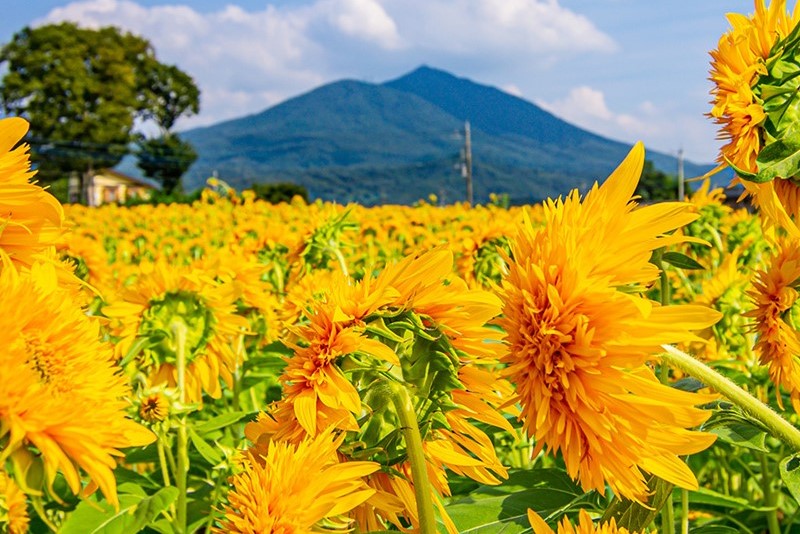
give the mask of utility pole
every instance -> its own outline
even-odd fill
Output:
[[[472,169],[472,162],[471,139],[470,125],[469,121],[465,121],[464,128],[464,143],[462,169],[462,175],[466,181],[466,199],[469,204],[473,206],[473,192]]]
[[[683,152],[682,148],[678,150],[678,201],[682,202],[684,198],[684,169]]]

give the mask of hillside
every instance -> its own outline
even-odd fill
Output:
[[[200,157],[184,179],[187,190],[198,187],[215,172],[232,186],[242,189],[256,182],[294,181],[307,187],[313,198],[367,203],[410,203],[434,193],[448,201],[463,200],[464,181],[456,169],[463,140],[459,134],[466,119],[471,122],[476,202],[486,200],[490,192],[507,193],[517,202],[529,202],[564,193],[575,186],[583,188],[607,175],[627,153],[629,146],[591,133],[566,123],[531,103],[501,91],[432,68],[421,67],[402,77],[379,85],[349,80],[331,83],[270,108],[260,113],[183,133],[184,137],[194,145]],[[674,157],[649,151],[648,156],[659,169],[673,174],[678,165]],[[710,167],[685,163],[686,176],[699,175]]]

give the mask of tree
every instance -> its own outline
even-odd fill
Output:
[[[309,198],[307,189],[302,185],[289,182],[280,182],[276,183],[254,183],[250,188],[254,193],[257,199],[263,200],[273,204],[277,204],[283,202],[289,202],[296,196],[301,197],[304,201],[308,202]]]
[[[673,200],[677,200],[678,190],[678,186],[677,177],[665,173],[655,168],[652,161],[646,159],[639,183],[635,194],[641,197],[641,201],[646,202],[655,202]]]
[[[135,121],[153,119],[163,131],[170,129],[179,116],[198,112],[199,91],[190,77],[175,67],[159,63],[152,47],[144,38],[108,26],[97,30],[80,28],[71,22],[21,29],[0,51],[0,65],[8,67],[0,88],[0,102],[5,113],[25,117],[32,124],[29,139],[33,161],[38,165],[40,179],[47,181],[74,171],[87,172],[95,168],[115,166],[129,150]]]
[[[137,155],[139,167],[147,177],[152,178],[161,183],[163,192],[168,195],[174,192],[181,192],[180,183],[181,177],[197,158],[197,154],[190,143],[181,140],[176,134],[166,133],[160,137],[148,139],[142,137],[137,142],[138,148]]]

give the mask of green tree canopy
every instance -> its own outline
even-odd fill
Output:
[[[45,180],[63,177],[66,173],[116,165],[129,149],[136,120],[154,120],[163,131],[168,131],[179,116],[198,112],[199,91],[191,78],[176,67],[159,63],[151,44],[144,38],[108,26],[97,30],[81,28],[70,22],[23,29],[0,49],[0,64],[8,67],[0,88],[0,101],[5,114],[23,116],[32,123],[29,138],[34,162],[39,166],[40,177]]]
[[[197,154],[190,144],[182,140],[175,134],[166,133],[159,137],[148,139],[142,137],[137,142],[138,147],[137,156],[138,160],[137,164],[146,176],[154,179],[161,183],[163,192],[167,195],[181,191],[180,182],[182,176],[197,158]]]
[[[676,200],[678,193],[678,182],[676,176],[670,175],[656,169],[652,161],[646,159],[643,169],[635,194],[641,197],[641,202],[654,202]]]

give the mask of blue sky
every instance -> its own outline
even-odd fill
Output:
[[[87,26],[116,25],[150,39],[160,60],[175,64],[195,77],[202,92],[200,115],[183,120],[178,127],[189,128],[254,113],[327,82],[347,78],[378,82],[394,78],[424,64],[503,89],[541,106],[560,117],[596,133],[627,142],[643,140],[647,147],[674,154],[682,147],[688,160],[710,162],[717,154],[716,128],[704,115],[709,109],[708,54],[727,27],[726,12],[752,13],[753,1],[735,0],[297,0],[72,0],[0,0],[0,42],[7,42],[23,26],[70,20]]]

